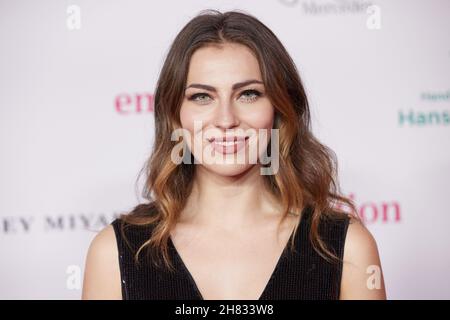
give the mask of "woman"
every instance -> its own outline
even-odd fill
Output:
[[[149,203],[141,204],[109,225],[94,238],[88,251],[82,299],[385,299],[384,283],[375,239],[359,220],[352,201],[338,194],[336,161],[333,152],[316,140],[311,132],[309,108],[305,92],[294,63],[276,36],[263,24],[251,15],[236,11],[223,13],[209,9],[191,20],[181,31],[173,42],[162,69],[155,93],[155,145],[146,167],[147,178],[144,193]],[[351,209],[350,214],[341,209],[343,204]],[[251,154],[257,155],[256,161],[251,161]]]

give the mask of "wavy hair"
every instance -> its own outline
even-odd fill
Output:
[[[312,206],[312,212],[309,238],[315,250],[327,261],[339,259],[328,247],[319,234],[319,225],[324,218],[334,218],[348,214],[340,208],[346,204],[357,219],[356,209],[351,199],[340,195],[337,173],[337,161],[335,153],[316,139],[312,134],[309,106],[305,90],[294,62],[280,41],[270,29],[252,15],[236,10],[222,13],[216,10],[204,10],[187,23],[177,35],[168,52],[159,76],[154,97],[155,137],[152,153],[142,168],[138,177],[145,171],[146,178],[142,195],[148,202],[137,205],[129,212],[121,215],[123,234],[126,226],[153,226],[153,231],[148,240],[139,247],[135,254],[135,260],[139,263],[139,255],[145,247],[152,256],[152,262],[158,266],[161,260],[172,271],[173,267],[168,251],[168,243],[171,229],[176,224],[179,213],[183,209],[192,190],[194,176],[195,164],[175,164],[171,159],[171,153],[177,142],[171,140],[172,131],[181,127],[179,116],[191,57],[196,50],[204,46],[231,43],[242,44],[249,48],[257,58],[267,95],[275,108],[274,128],[279,129],[279,169],[276,174],[263,176],[270,191],[284,208],[283,220],[290,212],[299,215],[305,206]],[[293,249],[294,241],[292,236],[291,249]],[[294,230],[294,236],[297,231],[298,223]]]

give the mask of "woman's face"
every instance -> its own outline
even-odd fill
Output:
[[[241,173],[258,163],[257,159],[266,149],[269,141],[274,119],[274,108],[265,93],[258,61],[251,51],[244,45],[228,43],[219,47],[213,46],[204,47],[195,51],[190,62],[185,93],[180,112],[180,118],[181,124],[187,134],[186,141],[197,163],[209,170],[221,175],[233,176]]]

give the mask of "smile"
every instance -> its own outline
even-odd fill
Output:
[[[224,154],[230,154],[238,152],[240,150],[246,146],[249,137],[228,137],[226,138],[219,138],[210,140],[213,149],[218,152]]]

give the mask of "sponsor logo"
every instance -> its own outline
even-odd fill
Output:
[[[135,93],[134,94],[128,93],[122,93],[117,95],[114,100],[114,107],[116,112],[121,115],[144,114],[153,113],[154,109],[154,95],[150,93],[144,93]]]
[[[420,95],[420,99],[423,103],[424,107],[419,110],[414,108],[410,108],[407,110],[398,110],[398,123],[400,127],[415,127],[446,126],[450,123],[449,110],[442,107],[447,105],[445,103],[450,101],[450,90],[445,91],[423,92]]]
[[[0,217],[0,235],[5,235],[24,234],[37,232],[42,233],[48,233],[85,230],[84,231],[98,232],[113,220],[119,216],[119,214],[82,214],[60,214],[54,215],[34,216],[30,215],[24,216],[8,216]]]

